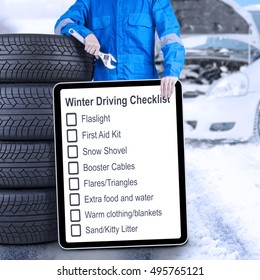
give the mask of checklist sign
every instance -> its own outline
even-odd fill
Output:
[[[59,244],[66,249],[72,249],[139,246],[151,246],[158,245],[167,246],[184,244],[187,238],[185,192],[183,120],[181,84],[177,81],[175,93],[169,98],[161,98],[161,80],[120,81],[87,83],[59,83],[54,90],[54,107],[56,162],[59,230]],[[161,145],[162,139],[166,139],[171,145]]]

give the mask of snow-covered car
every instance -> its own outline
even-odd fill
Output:
[[[259,139],[259,102],[260,96],[257,92],[256,82],[251,73],[260,67],[260,62],[254,63],[260,56],[260,40],[258,28],[251,12],[244,9],[231,0],[180,1],[174,0],[172,4],[181,26],[182,39],[186,50],[186,56],[185,65],[180,78],[183,88],[183,103],[185,135],[186,139],[233,141],[238,140],[244,141],[252,138]]]
[[[192,98],[185,100],[184,105],[185,133],[186,139],[203,139],[232,141],[247,141],[249,140],[260,141],[260,81],[259,77],[260,65],[260,59],[259,59],[247,67],[243,68],[238,72],[233,73],[214,82],[207,90],[205,95],[201,95],[194,99]]]

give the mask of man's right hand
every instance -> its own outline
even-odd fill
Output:
[[[88,34],[85,39],[85,51],[93,55],[97,58],[98,58],[98,56],[100,49],[100,45],[98,40],[94,34]]]

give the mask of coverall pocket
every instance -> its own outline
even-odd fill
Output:
[[[129,26],[128,31],[128,35],[129,45],[134,46],[146,47],[150,47],[153,43],[154,37],[154,33],[153,20],[151,16],[151,15],[144,13],[133,13],[129,15],[128,24]]]

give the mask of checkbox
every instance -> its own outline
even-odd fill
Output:
[[[80,195],[78,194],[70,194],[70,206],[79,206],[80,204]]]
[[[79,190],[79,178],[70,178],[69,181],[69,189],[72,190]]]
[[[70,213],[70,218],[71,222],[80,222],[81,220],[80,210],[71,210]]]
[[[69,162],[68,165],[68,173],[71,175],[75,175],[79,174],[79,167],[78,162]]]
[[[78,147],[76,146],[68,146],[67,148],[68,158],[78,158]]]
[[[76,113],[67,113],[66,116],[66,125],[69,126],[76,126],[77,124],[77,117]]]
[[[81,225],[71,225],[71,236],[74,237],[80,237],[81,235]]]
[[[71,130],[67,130],[67,141],[70,142],[77,142],[78,140],[77,134],[77,130],[75,129],[69,129]]]

